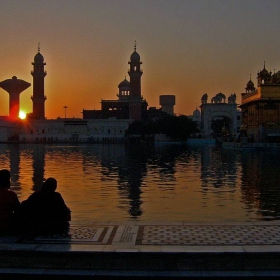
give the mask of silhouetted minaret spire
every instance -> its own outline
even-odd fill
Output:
[[[34,66],[32,71],[31,74],[33,77],[33,95],[31,98],[33,102],[33,112],[31,116],[34,119],[45,119],[45,103],[46,97],[44,94],[44,79],[47,74],[44,70],[44,66],[47,64],[44,62],[44,58],[40,52],[40,43],[38,43],[38,52],[35,56],[34,58],[34,62],[31,64]]]
[[[130,66],[128,73],[130,77],[130,96],[133,97],[141,97],[141,77],[143,73],[140,67],[142,63],[140,60],[140,55],[137,53],[136,48],[136,40],[134,46],[134,51],[131,55],[130,57],[130,61],[128,63]]]
[[[130,66],[128,73],[130,77],[130,81],[129,108],[129,117],[132,119],[137,120],[141,120],[142,118],[142,106],[141,85],[141,77],[143,73],[140,67],[142,63],[140,60],[140,55],[137,53],[136,48],[136,40],[134,46],[134,51],[131,55],[130,57],[130,61],[128,63]]]

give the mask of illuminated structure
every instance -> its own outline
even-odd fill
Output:
[[[248,82],[245,89],[245,93],[241,93],[241,103],[240,107],[242,112],[242,125],[248,138],[258,142],[280,142],[280,71],[272,73],[267,70],[264,63],[263,69],[257,73],[257,89],[251,79]]]
[[[19,97],[21,92],[28,88],[31,84],[27,82],[17,78],[16,76],[13,76],[12,79],[8,79],[1,82],[0,83],[0,87],[2,88],[9,93],[10,98],[9,103],[9,115],[10,119],[15,120],[19,118],[19,114],[20,102]]]
[[[29,114],[28,118],[37,119],[45,119],[45,103],[46,97],[44,93],[44,79],[47,74],[45,70],[44,72],[44,66],[47,64],[44,62],[44,58],[40,52],[40,47],[38,47],[38,52],[35,56],[34,58],[34,62],[32,63],[33,67],[33,72],[32,70],[31,74],[33,77],[33,96],[31,97],[33,104],[33,113]]]

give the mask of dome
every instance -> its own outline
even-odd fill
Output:
[[[130,59],[132,62],[140,62],[140,56],[136,51],[136,50],[131,54]]]
[[[197,108],[193,113],[193,116],[198,117],[200,116],[200,112]]]
[[[252,79],[250,79],[247,84],[247,87],[254,87],[254,83],[250,80]]]
[[[259,74],[259,76],[264,77],[270,77],[270,76],[269,72],[265,69],[265,66],[263,69]]]
[[[44,58],[40,52],[39,52],[35,55],[34,60],[34,62],[41,63],[45,62],[44,61]]]
[[[278,79],[280,78],[280,71],[277,72],[272,75]]]
[[[129,87],[130,83],[126,78],[118,85],[119,88],[128,87]]]
[[[197,109],[196,109],[193,111],[193,115],[196,116],[200,116],[200,111]]]

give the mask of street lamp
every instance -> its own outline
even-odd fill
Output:
[[[65,110],[65,119],[66,117],[66,109],[69,107],[65,106],[63,107]]]

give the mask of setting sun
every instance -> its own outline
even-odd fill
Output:
[[[26,117],[26,113],[22,111],[20,111],[19,116],[20,119],[25,119]]]

